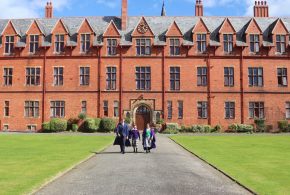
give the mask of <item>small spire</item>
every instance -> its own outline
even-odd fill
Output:
[[[164,0],[163,0],[163,4],[161,14],[161,16],[166,16],[165,4]]]

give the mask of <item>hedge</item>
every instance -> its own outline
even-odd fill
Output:
[[[289,130],[288,125],[288,121],[286,120],[280,120],[282,121],[278,121],[278,127],[280,131],[284,132],[288,132]]]
[[[179,131],[180,129],[179,125],[176,123],[167,123],[166,125],[166,129],[175,130]]]
[[[112,119],[108,118],[104,118],[102,119],[101,120],[100,125],[99,132],[110,132],[114,131],[114,130],[116,126],[116,122]]]
[[[50,122],[46,122],[42,124],[42,131],[45,132],[50,132],[51,131],[50,128]]]
[[[53,132],[59,132],[66,131],[67,129],[67,121],[65,119],[61,119],[55,118],[56,119],[52,119],[50,122],[50,130]]]
[[[255,119],[254,121],[256,125],[256,127],[255,131],[258,132],[266,132],[266,128],[267,128],[265,124],[265,119]]]
[[[72,124],[72,131],[76,132],[77,130],[78,132],[78,128],[79,128],[77,124]]]
[[[84,123],[85,131],[88,132],[95,132],[99,129],[98,128],[96,125],[95,119],[89,118],[87,118]]]
[[[242,133],[253,132],[254,128],[252,125],[240,124],[233,124],[231,125],[230,125],[228,129],[230,130],[228,131]]]

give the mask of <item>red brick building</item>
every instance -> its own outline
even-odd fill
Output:
[[[269,17],[267,3],[259,0],[254,6],[254,17],[211,17],[203,16],[203,5],[201,0],[196,0],[196,15],[191,17],[166,17],[164,6],[160,17],[131,17],[127,15],[127,0],[122,0],[122,17],[74,17],[54,18],[52,3],[47,3],[45,18],[33,19],[0,19],[0,33],[1,38],[0,57],[1,80],[0,91],[0,118],[1,130],[40,130],[42,122],[54,117],[75,118],[81,111],[92,117],[130,117],[142,128],[144,122],[154,122],[160,118],[164,118],[166,122],[175,122],[186,125],[197,124],[220,124],[225,127],[233,123],[253,124],[254,118],[265,118],[267,123],[276,126],[278,120],[290,118],[290,91],[287,72],[290,67],[289,33],[290,29],[290,18],[279,18]]]

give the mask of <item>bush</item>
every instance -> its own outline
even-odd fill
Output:
[[[165,120],[161,118],[157,120],[156,123],[157,124],[162,125],[166,122],[163,121]]]
[[[84,123],[85,131],[88,132],[95,132],[99,129],[97,127],[94,119],[89,118],[87,119],[86,119]]]
[[[208,125],[193,125],[192,128],[192,132],[195,133],[208,133],[212,132],[212,127]]]
[[[78,132],[78,128],[79,128],[77,124],[72,124],[72,131],[76,132],[77,130]]]
[[[73,130],[73,124],[78,124],[79,120],[78,118],[70,118],[69,120],[68,118],[67,125],[67,130]]]
[[[67,121],[63,119],[54,118],[56,119],[52,119],[50,122],[50,128],[52,132],[59,132],[66,131],[67,129]]]
[[[100,126],[101,119],[100,118],[96,118],[94,119],[95,123],[95,124],[97,128],[97,132],[99,130]]]
[[[211,133],[220,132],[222,131],[222,129],[221,125],[216,125],[215,127],[211,129]]]
[[[80,113],[78,116],[79,119],[81,120],[85,120],[87,117],[85,113]]]
[[[42,124],[42,131],[45,132],[50,132],[51,131],[50,128],[50,122],[46,122]]]
[[[126,117],[125,120],[126,125],[127,124],[131,124],[131,118],[130,117]]]
[[[166,129],[175,130],[179,130],[180,128],[178,124],[176,123],[167,123],[166,125]]]
[[[229,132],[234,132],[243,133],[252,132],[254,129],[255,128],[251,125],[241,124],[234,124],[230,125],[228,129],[229,129]]]
[[[181,126],[180,132],[185,133],[193,133],[192,127],[186,126]]]
[[[162,134],[177,134],[180,132],[176,129],[167,129],[163,131]]]
[[[116,122],[113,120],[109,118],[104,118],[102,119],[101,119],[99,131],[102,132],[110,132],[114,131],[114,130],[116,126]]]
[[[258,132],[265,132],[266,130],[265,120],[263,119],[255,119],[254,121],[256,125],[256,127],[255,131]]]
[[[284,132],[288,132],[288,121],[286,120],[280,120],[282,121],[278,121],[278,127],[280,131]]]

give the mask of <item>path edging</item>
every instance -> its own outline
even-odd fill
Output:
[[[204,159],[198,155],[189,150],[185,147],[173,139],[169,136],[168,136],[170,140],[174,141],[173,142],[181,147],[185,150],[193,155],[205,163],[218,171],[230,179],[237,184],[251,193],[255,195],[258,195],[258,193],[257,193],[243,184],[241,183],[237,180],[225,172],[220,169],[216,166],[208,162]]]
[[[104,147],[100,150],[99,151],[94,153],[95,154],[90,154],[89,156],[82,160],[69,167],[69,168],[59,173],[46,181],[40,186],[33,189],[28,193],[26,194],[34,194],[47,186],[56,180],[65,175],[71,171],[78,166],[86,162],[92,158],[98,153],[102,152],[111,146],[112,146],[112,144],[108,144],[108,145]]]

